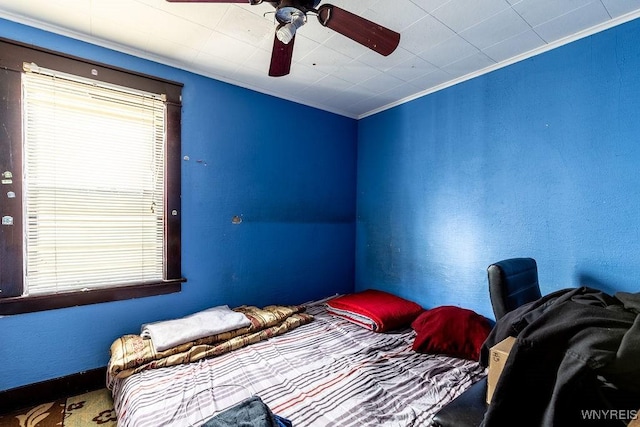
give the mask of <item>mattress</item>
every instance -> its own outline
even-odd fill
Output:
[[[308,304],[307,313],[314,315],[314,321],[281,335],[214,357],[176,366],[146,370],[113,382],[112,390],[119,427],[199,426],[216,414],[252,396],[259,396],[274,414],[289,420],[297,427],[350,426],[429,426],[434,413],[485,375],[485,371],[477,362],[443,355],[417,353],[410,348],[416,333],[410,329],[381,333],[376,333],[327,313],[324,303]]]

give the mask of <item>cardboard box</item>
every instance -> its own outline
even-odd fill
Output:
[[[486,400],[488,404],[490,404],[497,382],[503,370],[504,366],[512,347],[516,340],[514,337],[508,337],[490,348],[488,373],[487,388],[487,393]]]

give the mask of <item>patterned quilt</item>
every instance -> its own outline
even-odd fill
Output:
[[[107,369],[107,387],[112,388],[115,378],[125,378],[131,375],[145,370],[178,365],[197,361],[206,358],[217,356],[282,334],[312,321],[314,317],[304,312],[305,308],[301,306],[277,306],[273,305],[262,308],[251,306],[243,306],[233,309],[246,315],[251,322],[250,326],[218,334],[183,344],[161,352],[157,352],[152,344],[151,340],[143,338],[139,335],[125,335],[117,339],[111,346],[110,352],[111,356]]]

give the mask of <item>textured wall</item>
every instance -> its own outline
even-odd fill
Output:
[[[426,307],[449,304],[467,307],[493,318],[487,291],[486,267],[495,260],[528,255],[537,259],[543,292],[587,284],[608,291],[640,291],[640,145],[640,21],[636,20],[359,121],[356,247],[356,288],[381,288],[416,300]]]
[[[142,323],[185,315],[213,305],[226,304],[233,306],[244,304],[300,303],[353,289],[354,269],[356,154],[356,121],[243,89],[189,73],[6,21],[0,21],[0,36],[49,48],[184,83],[183,99],[182,152],[189,159],[182,162],[183,274],[188,280],[180,294],[176,294],[12,316],[0,318],[0,391],[107,365],[110,344],[121,334],[139,332]],[[239,224],[232,223],[235,216],[242,220]]]

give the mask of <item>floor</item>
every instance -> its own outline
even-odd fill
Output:
[[[113,427],[117,426],[117,421],[110,392],[106,389],[100,389],[79,395],[66,398],[62,398],[52,402],[46,402],[27,408],[0,415],[0,427],[86,427],[90,426]]]

